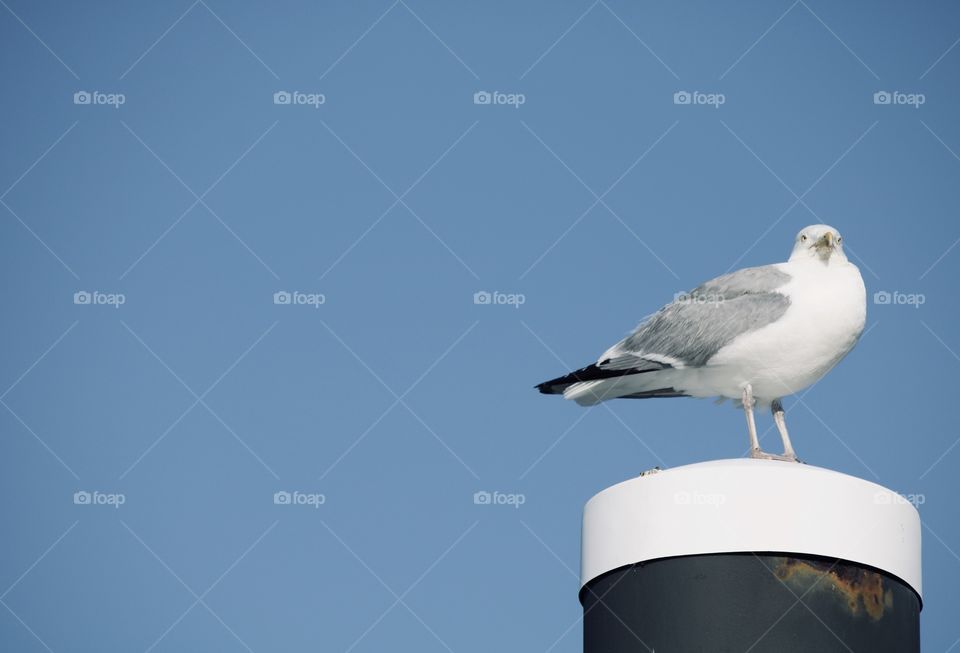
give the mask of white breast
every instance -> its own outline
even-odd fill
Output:
[[[859,271],[855,265],[845,261],[831,261],[828,266],[817,260],[783,263],[779,267],[791,276],[791,281],[779,290],[790,298],[791,304],[781,319],[762,328],[739,337],[718,352],[709,362],[703,373],[705,385],[722,385],[722,397],[739,398],[744,384],[751,383],[755,398],[764,403],[794,393],[818,380],[852,349],[863,330],[866,313],[865,287]]]

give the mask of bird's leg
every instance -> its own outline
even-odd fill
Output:
[[[748,383],[743,390],[742,400],[747,420],[751,446],[749,456],[755,459],[775,460],[789,462],[800,462],[797,458],[793,449],[786,429],[783,408],[780,400],[773,400],[771,407],[773,417],[784,444],[784,454],[780,455],[763,452],[760,448],[756,433],[753,411],[756,402],[752,395],[752,386]]]
[[[742,403],[746,418],[750,443],[750,457],[758,457],[758,454],[762,454],[757,436],[753,410],[755,403],[752,393],[752,387],[749,383],[744,386],[742,393]]]
[[[791,443],[785,422],[785,413],[780,399],[777,399],[772,402],[771,409],[774,421],[782,439],[784,450],[784,457],[791,460],[798,461],[797,457]]]
[[[750,458],[798,462],[793,450],[786,432],[782,406],[778,400],[773,402],[772,407],[775,421],[784,441],[785,451],[784,455],[770,454],[762,451],[757,437],[753,411],[756,402],[752,394],[752,386],[748,384],[743,388],[742,400],[747,422],[750,439]]]

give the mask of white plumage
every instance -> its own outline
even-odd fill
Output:
[[[858,268],[847,260],[838,231],[826,225],[812,225],[800,231],[788,262],[737,271],[709,281],[674,301],[640,324],[629,336],[606,351],[596,363],[536,386],[546,394],[560,394],[584,406],[619,397],[642,398],[687,396],[730,398],[742,403],[746,412],[753,456],[796,459],[785,426],[780,398],[798,392],[821,378],[854,347],[864,328],[866,311],[865,287]],[[752,409],[757,403],[770,406],[784,442],[785,456],[772,456],[761,451],[756,438]]]

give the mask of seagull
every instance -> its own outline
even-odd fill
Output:
[[[818,381],[852,350],[863,332],[866,314],[866,290],[859,269],[847,259],[839,231],[823,224],[807,226],[798,233],[788,262],[741,269],[718,277],[678,297],[639,324],[632,333],[603,353],[595,363],[535,386],[543,394],[559,394],[586,407],[614,398],[688,397],[730,399],[745,411],[751,458],[798,461],[787,430],[782,399]],[[753,409],[769,406],[784,446],[782,456],[762,451],[757,436]]]

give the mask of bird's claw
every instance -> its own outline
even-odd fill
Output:
[[[795,454],[773,454],[765,452],[758,448],[752,448],[749,454],[749,457],[754,459],[773,460],[788,462],[803,463]]]

